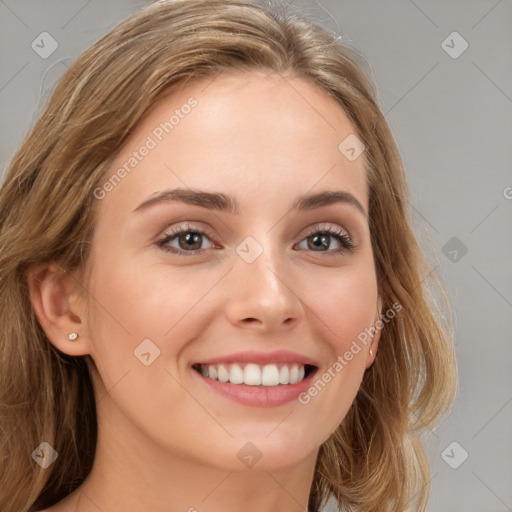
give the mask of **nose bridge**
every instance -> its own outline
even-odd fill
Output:
[[[257,320],[264,325],[279,325],[291,318],[296,318],[300,315],[301,307],[299,298],[293,288],[291,267],[286,260],[287,256],[279,245],[275,242],[276,238],[267,232],[265,235],[247,236],[236,248],[237,255],[231,280],[231,286],[228,310],[232,321],[239,322],[248,319]]]
[[[272,234],[267,233],[264,235],[257,235],[258,239],[252,236],[246,237],[239,245],[236,250],[239,257],[236,266],[243,275],[244,279],[249,279],[253,286],[253,290],[260,289],[270,292],[273,294],[279,294],[285,286],[282,280],[286,280],[287,268],[285,261],[286,256],[283,252],[277,245]]]

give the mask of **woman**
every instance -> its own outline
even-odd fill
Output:
[[[53,96],[11,162],[0,193],[1,287],[1,426],[6,435],[2,448],[0,508],[3,512],[133,511],[320,510],[330,497],[342,510],[379,511],[425,510],[429,489],[429,465],[419,436],[448,410],[455,391],[455,362],[450,337],[434,315],[421,281],[430,273],[408,223],[406,188],[401,160],[370,85],[351,52],[326,31],[312,23],[245,0],[180,0],[155,4],[125,20],[83,54],[60,80]]]

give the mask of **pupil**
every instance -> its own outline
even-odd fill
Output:
[[[328,244],[329,245],[327,241],[328,236],[324,235],[316,235],[312,238],[314,238],[313,246],[316,247],[321,247],[328,248]],[[321,243],[316,243],[318,241]]]
[[[198,241],[200,236],[200,235],[196,233],[193,234],[189,233],[185,235],[184,236],[185,240],[188,245],[189,249],[193,244],[197,244]],[[189,242],[192,242],[192,244],[189,244]]]

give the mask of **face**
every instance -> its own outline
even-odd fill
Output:
[[[92,243],[88,310],[82,319],[93,360],[95,385],[105,387],[119,414],[112,416],[118,436],[142,434],[164,452],[212,466],[238,471],[243,456],[260,454],[259,469],[286,467],[315,452],[342,421],[356,395],[366,368],[372,363],[368,345],[355,350],[353,341],[377,319],[378,296],[367,216],[368,198],[363,156],[349,160],[337,146],[355,131],[341,107],[322,90],[301,79],[254,72],[244,75],[225,75],[189,85],[165,97],[146,115],[112,165],[101,188],[96,190],[98,219]],[[334,201],[308,200],[306,196],[339,191]]]

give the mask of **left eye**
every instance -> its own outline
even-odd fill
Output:
[[[207,234],[204,231],[196,229],[180,227],[172,233],[168,234],[162,239],[155,243],[167,252],[186,255],[192,255],[200,250],[201,242],[201,238],[208,238]],[[178,248],[168,245],[171,241],[178,242]],[[182,247],[186,248],[183,251]]]
[[[312,247],[317,248],[325,248],[329,246],[332,238],[341,246],[339,249],[317,251],[315,250],[312,252],[326,252],[331,255],[334,253],[341,253],[350,252],[354,249],[354,244],[347,232],[339,228],[329,227],[325,229],[317,229],[309,233],[304,240],[307,244],[308,248]],[[311,243],[307,241],[311,239]]]

